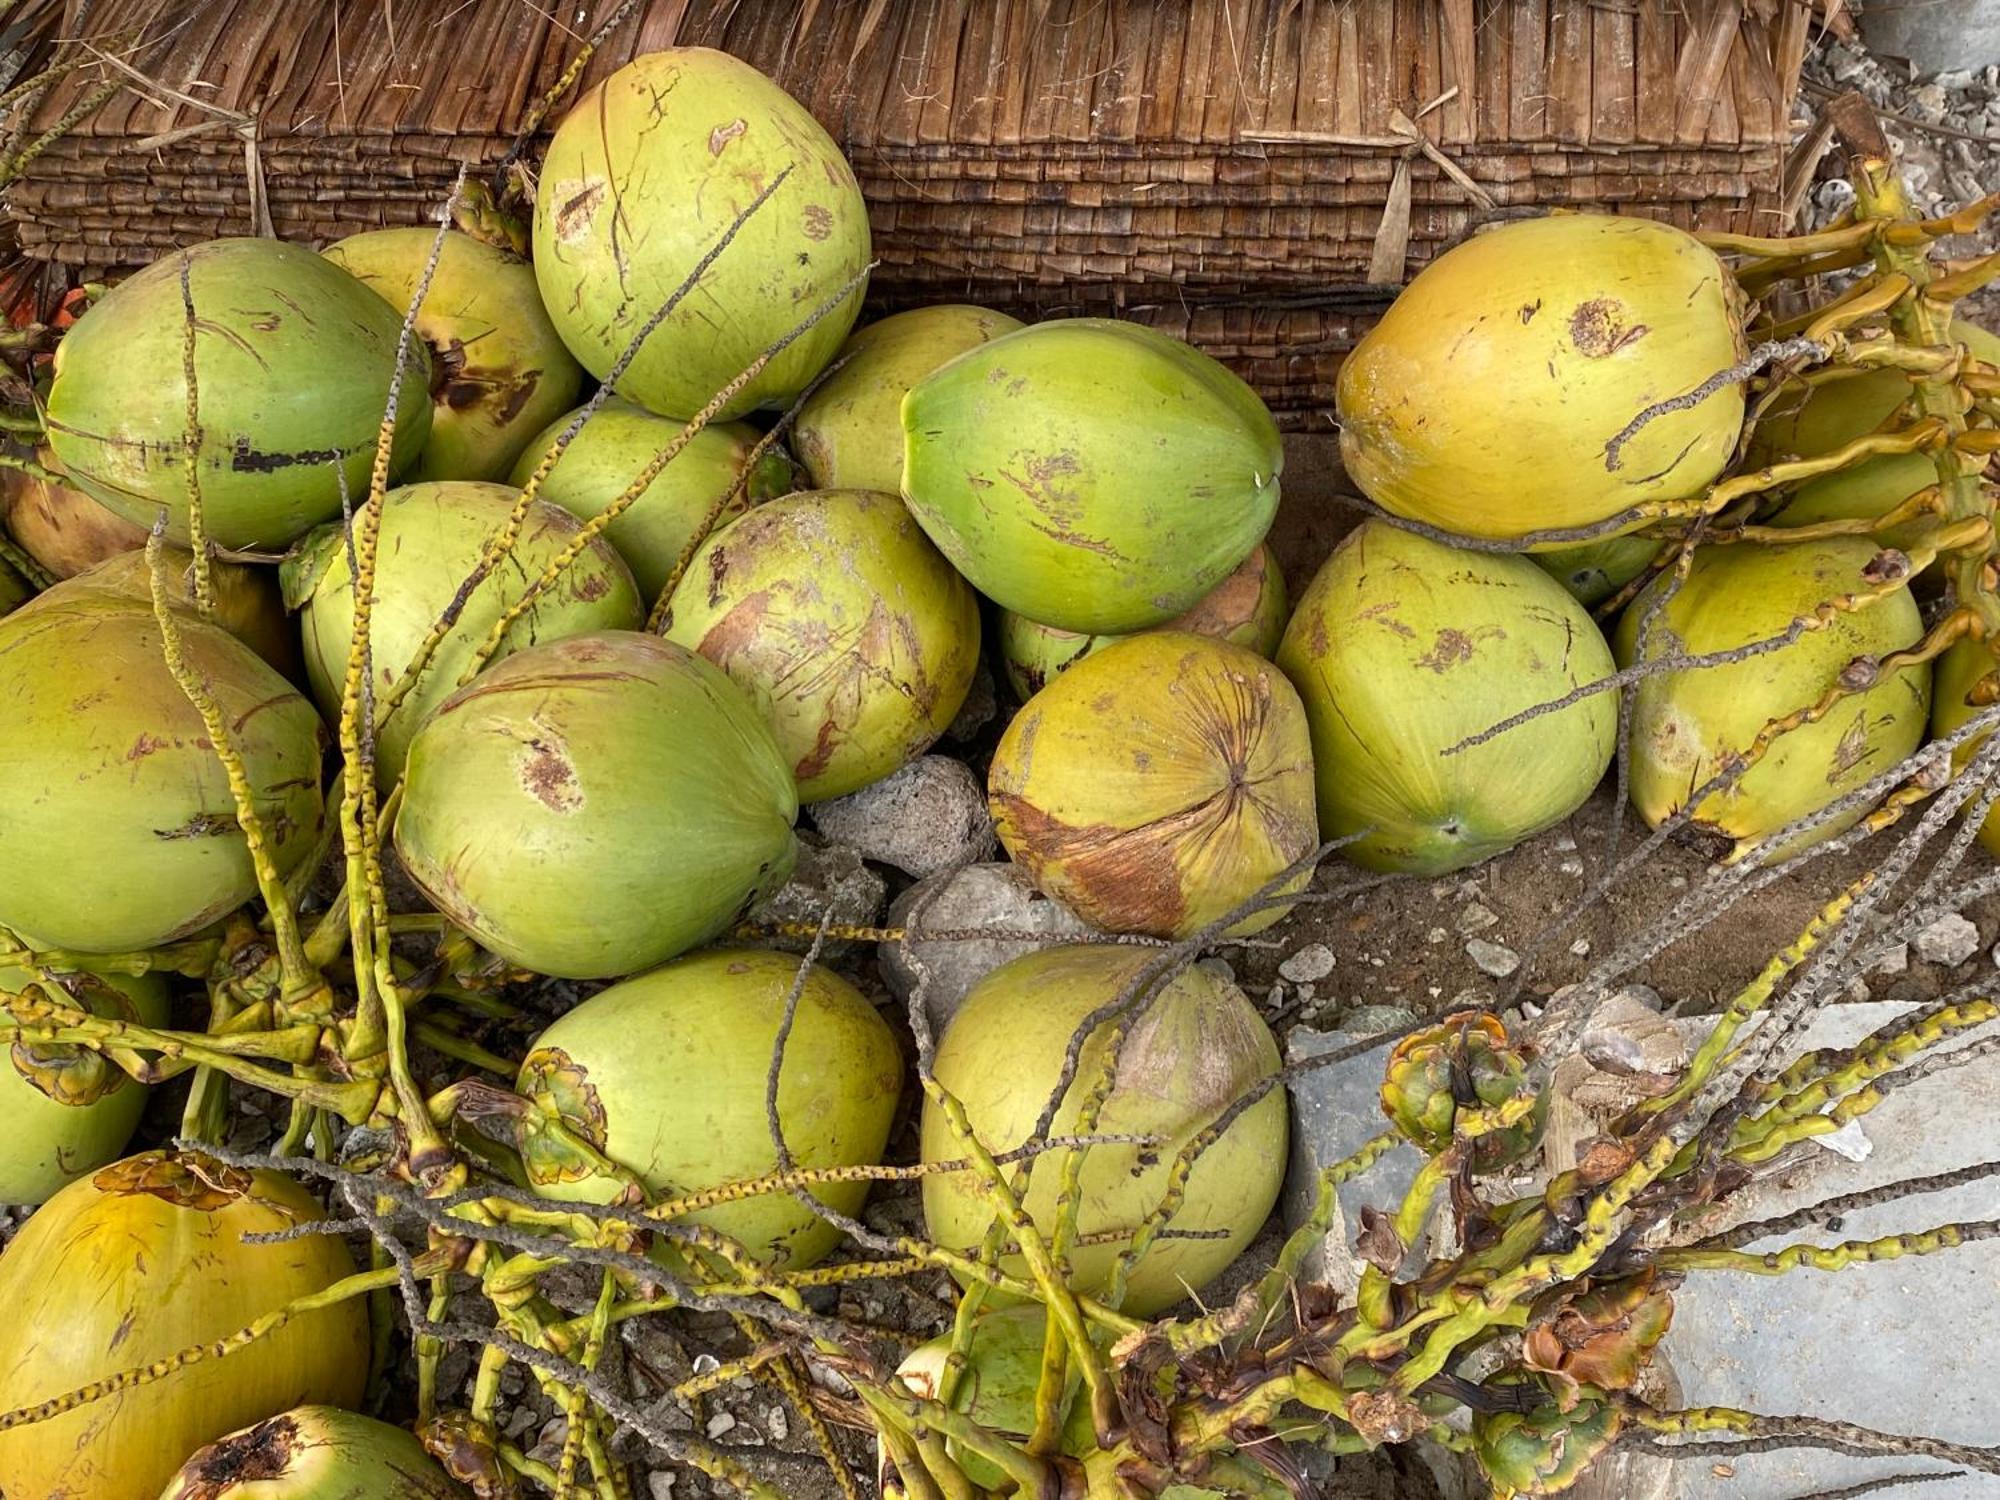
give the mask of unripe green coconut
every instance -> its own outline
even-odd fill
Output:
[[[1239,645],[1268,658],[1277,648],[1290,608],[1282,573],[1266,545],[1261,542],[1236,570],[1188,610],[1158,628],[1202,635]],[[1008,683],[1023,702],[1071,664],[1126,637],[1117,635],[1091,635],[1057,629],[1004,610],[1000,614],[999,649]]]
[[[1231,573],[1264,536],[1277,509],[1283,454],[1276,425],[1255,392],[1215,360],[1177,339],[1136,324],[1101,318],[1039,323],[971,349],[918,383],[903,401],[904,499],[940,549],[984,595],[1031,620],[1082,633],[1123,633],[1160,624],[1193,605]]]
[[[1370,498],[1397,514],[1470,537],[1508,539],[1534,531],[1592,525],[1640,504],[1691,497],[1719,475],[1733,453],[1743,417],[1742,387],[1727,384],[1689,409],[1661,414],[1613,447],[1632,419],[1656,402],[1682,395],[1742,358],[1741,295],[1720,259],[1690,234],[1650,219],[1567,213],[1501,224],[1450,249],[1418,274],[1341,365],[1336,392],[1345,469]]]
[[[1979,682],[2000,670],[2000,663],[1990,643],[1976,640],[1962,640],[1948,649],[1936,662],[1931,728],[1935,737],[1947,736],[1991,705],[1969,701]],[[1991,851],[2000,854],[2000,804],[1987,814],[1980,830],[1980,842]],[[1963,744],[1954,751],[1954,765],[1963,766],[1986,740],[1984,734]]]
[[[420,646],[472,573],[489,541],[501,533],[520,494],[510,486],[468,481],[433,481],[396,488],[383,497],[369,640],[378,702],[401,680]],[[580,531],[582,523],[557,505],[532,501],[513,548],[475,588],[409,694],[377,726],[375,757],[378,781],[386,788],[401,774],[411,740],[429,712],[449,694],[502,615],[519,602]],[[337,722],[353,638],[353,589],[345,532],[330,525],[309,536],[281,568],[286,602],[299,612],[311,692],[331,722]],[[609,542],[599,535],[503,635],[495,660],[536,642],[597,630],[636,628],[645,612],[629,570]]]
[[[448,699],[427,719],[411,744],[394,844],[407,869],[440,911],[512,964],[572,979],[612,977],[652,966],[713,938],[789,877],[795,856],[796,787],[759,707],[714,665],[676,645],[642,633],[609,630],[520,650]]]
[[[579,98],[554,133],[541,168],[534,218],[534,270],[552,322],[582,366],[600,379],[761,192],[772,191],[670,315],[655,328],[616,387],[619,394],[661,415],[689,418],[870,262],[870,237],[865,204],[853,172],[832,140],[807,110],[749,64],[710,48],[678,47],[641,55]],[[789,345],[719,411],[723,418],[789,402],[833,356],[859,313],[863,292],[858,286],[835,310]]]
[[[1840,611],[1829,624],[1779,649],[1724,665],[1669,670],[1644,679],[1633,688],[1631,797],[1636,810],[1655,828],[1680,809],[1691,794],[1723,771],[1726,757],[1745,753],[1768,723],[1817,703],[1857,657],[1876,658],[1915,644],[1923,634],[1918,608],[1905,589],[1896,589],[1861,610]],[[1929,708],[1930,666],[1918,663],[1885,676],[1873,686],[1844,699],[1825,718],[1781,734],[1732,787],[1708,795],[1694,813],[1694,826],[1732,841],[1739,856],[1763,838],[1824,807],[1911,754],[1923,738]],[[1878,549],[1866,540],[1837,538],[1796,544],[1716,546],[1699,550],[1685,584],[1656,613],[1644,659],[1653,661],[1674,644],[1695,655],[1724,651],[1781,635],[1827,600],[1877,589],[1865,575]],[[1639,659],[1638,626],[1668,580],[1664,577],[1648,587],[1628,609],[1614,638],[1621,665]],[[1794,853],[1851,827],[1865,810],[1858,808],[1781,847]]]
[[[711,536],[697,552],[664,617],[662,635],[707,657],[769,706],[780,749],[791,765],[804,803],[840,796],[887,776],[923,752],[948,727],[965,698],[978,661],[980,630],[977,598],[892,495],[862,490],[804,492],[772,500]]]
[[[193,1454],[172,1478],[158,1500],[469,1500],[470,1492],[447,1475],[410,1431],[330,1406],[304,1406],[280,1414],[211,1443]]]
[[[248,646],[289,681],[302,682],[305,676],[297,626],[287,611],[277,571],[269,567],[212,559],[209,567],[214,610],[209,622],[220,626]],[[78,598],[88,588],[152,607],[152,569],[144,550],[122,552],[76,574],[69,593]],[[198,612],[193,554],[182,547],[161,548],[170,601],[184,612]]]
[[[166,257],[111,289],[65,334],[57,349],[46,417],[50,441],[72,482],[128,520],[148,529],[164,507],[171,541],[189,541],[189,499],[184,462],[188,416],[183,360],[185,322],[180,276],[187,265],[197,325],[195,351],[200,428],[199,485],[206,535],[222,548],[281,548],[340,511],[343,473],[348,494],[365,495],[394,369],[402,316],[342,268],[302,247],[267,239],[221,239]],[[422,451],[430,428],[430,359],[420,339],[412,344],[404,371],[390,472],[400,472]]]
[[[148,1091],[102,1056],[73,1044],[21,1042],[0,1053],[0,1117],[7,1127],[0,1135],[0,1203],[39,1204],[79,1176],[109,1163],[124,1149],[143,1112]],[[66,973],[48,977],[30,970],[0,967],[0,992],[18,995],[37,987],[47,998],[103,1017],[157,1027],[167,1024],[167,985],[157,976]]]
[[[912,387],[955,356],[1024,326],[1018,319],[982,307],[948,304],[914,309],[879,320],[856,331],[838,353],[842,364],[802,406],[792,427],[794,445],[816,488],[826,489],[871,489],[894,494],[900,491],[903,466],[902,399]]]
[[[119,1161],[66,1187],[30,1218],[0,1257],[0,1304],[8,1309],[9,1338],[0,1344],[0,1410],[30,1406],[229,1337],[301,1297],[322,1293],[356,1269],[340,1239],[320,1234],[254,1244],[246,1236],[291,1231],[326,1217],[318,1203],[292,1180],[277,1173],[240,1171],[209,1160],[151,1152]],[[44,1421],[0,1431],[0,1467],[10,1496],[103,1500],[155,1500],[189,1452],[233,1430],[310,1401],[353,1407],[362,1397],[371,1347],[365,1297],[297,1314],[269,1333],[220,1357],[204,1358]]]
[[[717,500],[732,491],[759,437],[755,429],[744,423],[716,423],[699,431],[604,533],[629,565],[648,605],[662,594],[679,560]],[[544,481],[537,494],[586,521],[606,509],[683,430],[682,421],[657,416],[613,396],[583,426]],[[749,508],[793,489],[794,467],[780,448],[773,448],[758,462],[745,489],[717,518],[718,526]],[[552,422],[527,443],[508,482],[523,487],[560,434],[577,414],[571,411]]]
[[[532,267],[525,259],[459,231],[447,230],[427,293],[413,325],[431,352],[432,416],[428,438],[405,477],[411,480],[503,480],[531,435],[574,403],[583,373],[555,331],[541,302]],[[412,227],[370,231],[338,241],[321,253],[383,297],[400,319],[414,298],[437,238],[433,229]]]
[[[1096,1132],[1162,1137],[1158,1147],[1104,1144],[1088,1147],[1079,1180],[1078,1234],[1082,1237],[1132,1231],[1160,1204],[1175,1156],[1190,1138],[1281,1065],[1270,1030],[1236,987],[1198,966],[1184,970],[1129,1018],[1113,1084],[1096,1122]],[[963,1105],[975,1136],[989,1152],[1004,1153],[1023,1145],[1059,1078],[1072,1031],[1090,1014],[1120,997],[1150,961],[1145,952],[1099,944],[1044,948],[1000,966],[974,987],[944,1033],[935,1058],[936,1082]],[[1195,1292],[1219,1275],[1264,1227],[1286,1170],[1287,1124],[1284,1090],[1274,1087],[1235,1119],[1195,1163],[1170,1229],[1224,1232],[1216,1238],[1157,1238],[1131,1272],[1123,1310],[1144,1318]],[[922,1197],[929,1234],[939,1244],[968,1252],[980,1245],[995,1212],[983,1179],[971,1169],[925,1176]],[[1108,1023],[1092,1033],[1052,1128],[1055,1135],[1075,1134],[1082,1101],[1092,1090],[1116,1029]],[[1051,1234],[1067,1149],[1034,1157],[1022,1204],[1044,1235]],[[1072,1286],[1102,1296],[1123,1243],[1079,1243],[1070,1253]],[[940,1108],[927,1098],[921,1131],[924,1160],[943,1163],[965,1155]],[[1023,1275],[1018,1255],[1002,1264]]]
[[[0,814],[0,924],[45,946],[85,953],[125,952],[164,944],[199,930],[239,907],[256,892],[254,873],[223,763],[211,746],[203,722],[166,665],[160,631],[148,604],[95,590],[82,577],[55,586],[0,623],[0,765],[6,765],[8,794]],[[313,706],[229,632],[177,611],[178,633],[187,663],[230,725],[272,858],[283,875],[315,849],[322,827],[321,759],[325,734]]]
[[[778,1082],[778,1116],[793,1163],[801,1169],[869,1165],[880,1163],[901,1094],[903,1064],[893,1031],[856,988],[828,969],[813,965],[799,984],[800,959],[768,950],[722,949],[695,954],[620,983],[575,1007],[542,1033],[521,1069],[518,1090],[664,1198],[763,1177],[780,1169],[766,1107],[769,1069],[794,985],[800,985]],[[802,1268],[826,1257],[841,1233],[787,1190],[699,1209],[684,1218],[736,1239],[755,1257],[779,1268]],[[620,1196],[621,1184],[547,1145],[530,1145],[525,1160],[536,1189],[557,1200],[608,1203]],[[858,1181],[818,1185],[814,1194],[849,1217],[860,1212],[869,1184]]]
[[[1231,912],[1318,845],[1307,714],[1283,672],[1243,647],[1181,632],[1150,632],[1131,637],[1078,662],[1029,700],[1003,733],[989,769],[988,798],[999,839],[1042,889],[1102,930],[1183,938]],[[1233,934],[1256,932],[1282,918],[1285,908],[1275,906],[1238,921]],[[1290,888],[1303,889],[1309,871]]]
[[[1311,722],[1321,828],[1327,837],[1359,836],[1342,851],[1368,868],[1433,875],[1476,863],[1569,816],[1596,785],[1616,748],[1617,693],[1607,690],[1452,754],[1461,741],[1518,713],[1612,674],[1611,652],[1587,613],[1554,579],[1523,557],[1469,552],[1370,519],[1344,538],[1299,601],[1276,659],[1298,689]]]
[[[1646,571],[1660,554],[1664,544],[1648,536],[1627,535],[1530,554],[1531,560],[1559,582],[1572,597],[1588,608],[1608,600]]]

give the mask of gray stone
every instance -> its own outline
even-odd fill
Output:
[[[888,925],[904,927],[922,899],[921,925],[933,930],[994,929],[1062,937],[1087,935],[1093,930],[1062,904],[1037,892],[1023,869],[1005,862],[973,865],[920,881],[896,899],[889,911]],[[1048,945],[1031,940],[984,938],[963,940],[921,941],[883,944],[879,949],[881,974],[893,993],[907,1003],[921,974],[926,982],[926,1007],[935,1029],[941,1031],[976,982],[1002,963]]]
[[[648,1487],[651,1500],[672,1500],[677,1476],[671,1471],[655,1470],[648,1477]]]
[[[1913,945],[1916,956],[1924,962],[1953,967],[1971,958],[1981,945],[1977,927],[1960,913],[1950,913],[1938,919],[1916,935]]]
[[[1499,918],[1491,909],[1480,903],[1475,902],[1462,909],[1458,915],[1456,924],[1460,934],[1473,934],[1498,924]]]
[[[879,921],[887,900],[887,883],[882,874],[869,866],[855,850],[838,844],[829,844],[808,834],[800,836],[797,864],[790,882],[752,910],[751,920],[763,923],[794,923],[816,928],[828,911],[834,925],[873,926]],[[769,940],[773,946],[802,953],[810,947],[811,936],[778,936]],[[832,958],[851,949],[851,944],[830,941],[822,953]]]
[[[1511,975],[1520,967],[1519,955],[1504,945],[1481,938],[1472,938],[1465,945],[1465,952],[1480,971],[1496,978],[1504,978]]]
[[[1869,0],[1860,11],[1861,32],[1869,48],[1879,54],[1907,59],[1920,72],[1974,68],[2000,62],[2000,0]],[[1924,86],[1912,91],[1913,98],[1926,92]],[[1936,89],[1941,101],[1944,90]]]
[[[883,780],[850,794],[813,805],[807,810],[823,836],[868,858],[920,877],[960,864],[989,858],[997,846],[982,787],[964,763],[943,756],[927,754]]]
[[[1853,1421],[1884,1430],[1990,1445],[2000,1380],[1982,1320],[2000,1281],[2000,1244],[1990,1241],[1830,1274],[1803,1270],[1779,1276],[1695,1272],[1680,1292],[1666,1345],[1682,1378],[1686,1404],[1716,1404]],[[2000,1133],[2000,1070],[1971,1063],[1892,1091],[1881,1105],[1852,1123],[1868,1149],[1862,1162],[1816,1147],[1790,1167],[1727,1198],[1715,1227],[1778,1215],[1841,1194],[1964,1167],[1989,1159]],[[1757,1252],[1800,1240],[1828,1244],[2000,1216],[2000,1180],[1989,1178],[1951,1191],[1903,1199],[1841,1215],[1838,1230],[1800,1231],[1743,1247]],[[1776,1500],[1931,1465],[1799,1450],[1736,1458],[1729,1500]],[[1881,1002],[1828,1008],[1789,1051],[1850,1045],[1912,1008]],[[1970,1476],[1925,1490],[1950,1499],[2000,1494],[1994,1479]]]
[[[1359,1006],[1349,1011],[1341,1018],[1343,1029],[1354,1036],[1368,1036],[1401,1031],[1413,1025],[1418,1019],[1416,1013],[1402,1006],[1373,1004]]]
[[[1886,976],[1894,976],[1903,974],[1908,970],[1910,957],[1910,945],[1906,943],[1898,943],[1886,953],[1874,966],[1870,972]],[[1996,962],[2000,962],[2000,958],[1996,958]]]
[[[1285,979],[1294,983],[1312,983],[1324,978],[1332,972],[1335,966],[1335,954],[1323,943],[1313,943],[1292,954],[1279,965],[1278,973]]]
[[[978,663],[966,696],[953,720],[945,731],[945,738],[956,744],[966,743],[976,738],[998,715],[998,701],[995,682],[991,669],[983,657]]]

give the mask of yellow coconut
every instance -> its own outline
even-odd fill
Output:
[[[1079,1236],[1130,1234],[1157,1208],[1180,1147],[1280,1067],[1278,1048],[1267,1026],[1236,986],[1196,966],[1185,970],[1129,1016],[1112,1086],[1097,1119],[1098,1132],[1159,1136],[1159,1147],[1108,1144],[1087,1147],[1079,1175]],[[1071,1036],[1084,1019],[1131,988],[1150,960],[1146,952],[1103,945],[1068,945],[1035,951],[997,968],[974,987],[944,1033],[935,1058],[936,1082],[963,1105],[973,1134],[989,1152],[1007,1152],[1024,1144],[1060,1077]],[[1286,1170],[1287,1120],[1283,1088],[1273,1088],[1236,1117],[1195,1164],[1170,1229],[1222,1232],[1215,1237],[1159,1237],[1133,1267],[1124,1309],[1147,1317],[1205,1286],[1228,1266],[1264,1225]],[[982,1180],[970,1170],[925,1176],[923,1197],[926,1225],[936,1242],[965,1251],[981,1244],[995,1211]],[[1118,1029],[1107,1022],[1091,1033],[1052,1127],[1054,1135],[1073,1134]],[[1034,1158],[1021,1203],[1045,1234],[1051,1232],[1068,1151],[1056,1150]],[[1124,1243],[1113,1239],[1071,1249],[1071,1285],[1093,1294],[1104,1293]],[[926,1161],[960,1160],[965,1154],[942,1109],[927,1099],[922,1120],[922,1152]]]
[[[1996,656],[1991,643],[1967,640],[1952,646],[1936,663],[1931,727],[1935,736],[1942,737],[1962,726],[1990,705],[1970,701],[1970,695],[1982,679],[2000,671],[2000,656]],[[1980,842],[1988,849],[2000,854],[2000,805],[1989,811],[1980,831]],[[1960,746],[1954,753],[1954,764],[1962,766],[1983,743],[1985,735]]]
[[[70,577],[110,557],[144,547],[147,529],[121,516],[81,490],[61,482],[62,467],[52,448],[37,448],[33,460],[55,477],[47,479],[10,468],[0,468],[0,525],[45,570],[58,579]]]
[[[1042,889],[1103,930],[1183,937],[1226,915],[1314,848],[1318,840],[1308,722],[1296,691],[1275,666],[1243,647],[1181,631],[1136,635],[1078,662],[1029,700],[1003,733],[989,770],[989,801],[1000,840]],[[1231,931],[1255,932],[1278,920],[1284,908],[1271,908],[1240,921]]]
[[[1276,649],[1288,615],[1289,603],[1283,576],[1266,544],[1261,543],[1232,574],[1185,612],[1157,628],[1195,633],[1240,645],[1268,658]],[[1080,659],[1126,637],[1121,635],[1087,635],[1041,624],[1004,609],[1000,613],[999,648],[1006,676],[1017,695],[1024,701],[1064,669]]]
[[[1742,420],[1741,386],[1725,386],[1687,410],[1663,414],[1617,442],[1634,417],[1656,402],[1684,394],[1741,358],[1740,292],[1715,254],[1680,229],[1645,219],[1560,214],[1501,225],[1452,248],[1420,273],[1342,364],[1336,390],[1346,471],[1373,500],[1395,513],[1471,537],[1498,539],[1601,522],[1636,505],[1693,496],[1720,473],[1734,451]]]
[[[291,681],[304,682],[304,666],[297,625],[286,610],[276,568],[213,559],[209,568],[214,611],[209,620],[230,632]],[[150,607],[152,592],[152,570],[144,550],[119,553],[78,574],[70,586],[71,597],[81,597],[84,589],[101,589],[110,595],[136,599]],[[198,609],[192,552],[166,545],[161,552],[171,599],[189,611]]]
[[[1923,634],[1919,611],[1906,590],[1896,590],[1863,609],[1838,612],[1826,628],[1806,632],[1788,646],[1724,665],[1666,670],[1634,685],[1631,790],[1633,804],[1652,827],[1663,823],[1724,768],[1727,757],[1745,753],[1768,724],[1811,706],[1836,685],[1855,658],[1876,658],[1915,644]],[[1732,840],[1739,855],[1778,830],[1826,806],[1912,753],[1923,737],[1929,706],[1930,667],[1921,663],[1886,675],[1818,720],[1780,734],[1732,787],[1709,794],[1695,811],[1694,826]],[[1878,549],[1865,539],[1832,539],[1794,544],[1716,546],[1699,550],[1685,583],[1655,615],[1644,659],[1655,660],[1676,644],[1692,655],[1710,654],[1778,636],[1826,600],[1874,590],[1865,575]],[[1662,577],[1629,606],[1615,638],[1621,665],[1639,659],[1638,626],[1669,579]],[[1856,810],[1777,850],[1787,854],[1834,835],[1858,820]]]

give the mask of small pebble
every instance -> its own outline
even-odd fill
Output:
[[[673,1472],[655,1471],[648,1476],[648,1486],[651,1500],[672,1500],[677,1476]]]
[[[1566,832],[1558,834],[1555,838],[1553,846],[1556,851],[1562,853],[1568,853],[1576,851],[1578,847],[1577,843],[1573,836]]]
[[[1313,943],[1299,950],[1281,963],[1278,972],[1285,979],[1294,983],[1307,983],[1326,978],[1335,968],[1335,955],[1325,944]]]
[[[709,1420],[705,1427],[706,1436],[711,1440],[719,1438],[734,1429],[737,1424],[736,1418],[727,1411],[718,1411]]]
[[[1916,956],[1922,961],[1949,967],[1963,963],[1977,951],[1980,945],[1978,928],[1961,914],[1951,913],[1940,918],[1917,934],[1912,945]]]
[[[1559,861],[1558,870],[1565,875],[1580,877],[1584,872],[1583,862],[1577,857],[1569,857]]]
[[[1445,941],[1448,936],[1446,929],[1439,927],[1431,927],[1426,934],[1426,941],[1431,944],[1437,944]]]
[[[1494,977],[1503,978],[1511,975],[1520,967],[1519,955],[1505,945],[1474,937],[1465,944],[1465,952],[1480,971]]]
[[[1909,967],[1910,951],[1908,943],[1900,943],[1884,955],[1874,966],[1871,972],[1887,976],[1902,975]],[[2000,946],[1996,946],[1995,955],[1995,963],[2000,965]]]
[[[1569,952],[1573,955],[1579,957],[1587,956],[1590,951],[1590,941],[1586,938],[1578,938],[1569,946]]]
[[[767,1417],[767,1426],[769,1437],[773,1443],[784,1443],[789,1438],[789,1423],[787,1415],[782,1407],[774,1406],[769,1411]]]
[[[1461,910],[1457,920],[1457,928],[1461,934],[1470,934],[1482,931],[1497,924],[1500,919],[1491,909],[1480,903],[1475,902]]]

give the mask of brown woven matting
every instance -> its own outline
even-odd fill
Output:
[[[1561,204],[1648,213],[1686,224],[1774,232],[1790,100],[1815,12],[1801,0],[651,0],[609,37],[584,85],[638,52],[680,42],[724,47],[761,67],[812,108],[852,158],[871,204],[883,306],[953,297],[1037,312],[1122,310],[1191,337],[1234,364],[1291,420],[1326,407],[1333,367],[1383,298],[1363,285],[1414,268],[1483,215]],[[136,85],[47,152],[10,191],[26,251],[79,264],[133,264],[196,238],[255,232],[252,157],[275,232],[309,242],[430,217],[461,162],[492,163],[616,0],[95,0],[82,33],[202,108]],[[104,75],[101,66],[56,87],[29,128],[42,129]],[[1381,234],[1385,204],[1408,193],[1407,234]],[[1440,155],[1490,200],[1481,206],[1435,157]]]

